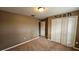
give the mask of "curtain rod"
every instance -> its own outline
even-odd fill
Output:
[[[63,17],[67,17],[72,16],[72,13],[66,13],[64,14],[52,16],[55,18]]]

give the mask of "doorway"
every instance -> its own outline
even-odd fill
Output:
[[[45,36],[45,21],[42,21],[41,24],[41,36]]]

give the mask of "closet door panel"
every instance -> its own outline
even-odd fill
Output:
[[[52,41],[56,41],[56,21],[57,20],[53,19],[51,25],[52,23],[51,28],[51,39]]]
[[[51,29],[52,27],[51,32],[51,37],[52,41],[54,41],[60,43],[61,31],[61,19],[59,18],[55,19],[52,20],[52,24]]]
[[[68,25],[68,19],[69,18],[66,17],[62,18],[62,22],[61,35],[61,44],[65,45],[66,47],[67,43],[67,37]]]
[[[56,20],[56,30],[55,28],[56,32],[56,42],[60,43],[61,33],[61,23],[62,19],[58,18]]]
[[[71,16],[70,18],[69,16],[68,25],[68,35],[67,33],[68,36],[67,41],[67,45],[68,47],[72,47],[73,45],[73,41],[75,40],[76,32],[77,20],[77,16]]]

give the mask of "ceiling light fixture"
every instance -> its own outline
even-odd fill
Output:
[[[43,7],[38,7],[38,11],[41,12],[42,12],[46,9]]]

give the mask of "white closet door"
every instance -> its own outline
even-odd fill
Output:
[[[62,22],[61,24],[62,20],[59,18],[57,18],[56,21],[56,30],[55,28],[56,32],[56,42],[60,43],[61,35],[61,26]]]
[[[62,23],[61,32],[61,44],[66,45],[67,45],[67,37],[68,25],[68,18],[67,17],[63,17],[62,19]]]
[[[68,25],[68,35],[67,33],[68,36],[67,41],[67,45],[68,47],[72,47],[73,46],[73,42],[75,38],[76,34],[76,30],[77,22],[78,17],[76,16],[71,16],[70,18],[69,16]]]
[[[66,46],[71,47],[73,46],[73,41],[75,40],[76,32],[77,23],[78,17],[76,16],[69,16],[71,17],[66,17],[60,18],[52,19],[51,30],[51,39],[52,41],[60,43]]]
[[[45,36],[45,22],[43,22],[45,21],[41,22],[41,36]]]
[[[51,32],[51,40],[56,42],[56,33],[55,35],[56,29],[56,20],[53,19],[51,25],[52,23]]]
[[[62,20],[59,18],[52,20],[52,25],[51,29],[52,27],[51,32],[51,37],[52,41],[54,41],[60,43],[61,31],[61,24]]]

